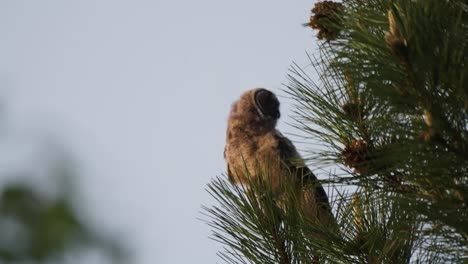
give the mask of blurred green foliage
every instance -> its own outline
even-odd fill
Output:
[[[51,259],[65,254],[71,250],[78,250],[87,246],[101,249],[113,259],[122,259],[121,249],[112,242],[101,238],[87,227],[79,218],[70,203],[62,197],[52,198],[38,192],[25,184],[12,184],[3,188],[0,195],[0,238],[0,263],[12,263],[30,261],[37,263],[44,263]]]
[[[12,185],[3,190],[0,201],[0,208],[1,216],[18,222],[26,231],[26,244],[20,249],[15,251],[8,248],[8,243],[5,248],[0,248],[1,256],[8,260],[16,260],[30,257],[35,260],[42,260],[52,254],[63,250],[72,239],[80,235],[82,232],[83,227],[72,211],[70,207],[66,202],[61,200],[51,201],[47,201],[32,190],[24,186],[16,185]]]

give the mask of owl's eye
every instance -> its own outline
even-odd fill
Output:
[[[254,96],[255,104],[259,112],[263,117],[270,118],[278,118],[280,117],[279,108],[279,102],[276,97],[273,93],[265,89],[259,89],[255,92]]]

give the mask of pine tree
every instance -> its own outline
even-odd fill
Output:
[[[290,191],[279,207],[266,182],[252,182],[249,189],[232,184],[224,177],[217,178],[208,185],[208,192],[219,202],[218,206],[204,208],[215,239],[225,245],[225,250],[218,254],[228,263],[468,263],[468,82],[467,51],[468,29],[468,2],[460,0],[346,0],[341,3],[325,1],[315,4],[309,26],[317,30],[320,43],[319,53],[310,55],[311,68],[292,65],[285,91],[295,101],[294,126],[305,134],[304,139],[311,144],[306,158],[314,172],[327,171],[328,179],[320,182],[328,187],[337,226],[323,227],[306,219],[298,206],[294,192]],[[320,74],[320,80],[312,80],[310,69]],[[251,193],[259,194],[253,200]]]

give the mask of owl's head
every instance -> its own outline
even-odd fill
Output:
[[[275,94],[268,90],[263,88],[257,88],[246,91],[241,96],[233,105],[230,117],[230,122],[233,122],[233,125],[237,127],[243,127],[243,129],[258,129],[265,130],[274,129],[277,121],[280,117],[280,113],[279,108],[280,104]]]
[[[263,119],[273,119],[277,120],[280,116],[279,107],[280,104],[276,96],[271,91],[261,88],[257,88],[259,89],[254,89],[252,95],[252,99],[259,115]]]

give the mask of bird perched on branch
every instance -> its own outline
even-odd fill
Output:
[[[280,197],[282,191],[280,187],[286,180],[294,184],[303,206],[305,212],[311,219],[326,224],[332,215],[327,195],[322,186],[318,184],[316,177],[307,167],[294,146],[290,140],[282,135],[276,128],[277,121],[280,117],[279,102],[276,96],[271,91],[261,88],[245,91],[233,105],[229,116],[224,155],[227,162],[228,175],[231,181],[241,184],[248,184],[253,179],[260,177],[269,177],[265,181],[271,183],[271,188],[274,196]]]

